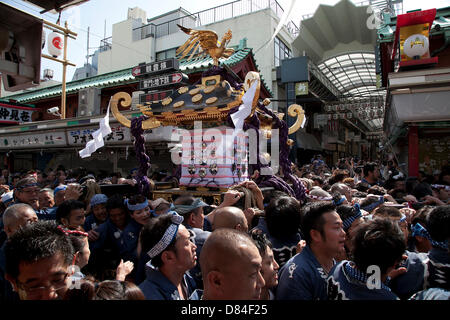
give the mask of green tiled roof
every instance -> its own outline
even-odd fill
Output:
[[[68,82],[66,84],[66,94],[74,93],[84,88],[91,87],[103,88],[115,86],[119,84],[126,84],[138,82],[132,74],[132,68],[128,68],[121,70],[112,72],[84,79]],[[5,97],[5,99],[12,99],[22,103],[48,98],[61,95],[62,89],[62,84],[44,88]],[[180,61],[180,70],[187,74],[208,70],[213,64],[212,58],[208,57],[200,60],[190,61]],[[235,65],[244,59],[250,54],[254,62],[254,57],[251,48],[244,48],[236,51],[232,56],[227,59],[220,59],[220,62],[231,67]],[[271,96],[272,93],[261,76],[261,81]]]
[[[193,71],[197,72],[200,71],[204,71],[208,69],[213,66],[213,59],[209,57],[204,58],[199,60],[194,60],[186,61],[185,59],[181,60],[180,66],[180,70],[184,71],[186,73],[192,73]],[[219,59],[220,63],[231,67],[235,65],[241,61],[251,52],[251,48],[243,48],[245,49],[238,50],[232,55],[227,59],[223,58]]]
[[[66,95],[87,87],[96,87],[100,88],[109,87],[125,82],[128,83],[137,82],[131,74],[131,69],[126,68],[122,70],[100,75],[84,79],[68,82],[66,84]],[[62,91],[62,85],[54,85],[56,86],[47,87],[42,89],[38,89],[11,96],[4,97],[8,99],[13,99],[19,102],[27,102],[61,95]]]

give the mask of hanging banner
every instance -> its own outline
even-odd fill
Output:
[[[32,113],[37,110],[35,108],[20,106],[15,106],[10,104],[0,103],[0,123],[17,124],[28,122],[32,122]]]
[[[394,45],[391,56],[391,60],[395,60],[398,46],[400,53],[400,58],[399,67],[414,65],[438,63],[438,57],[431,57],[429,50],[429,33],[436,16],[436,8],[427,10],[409,12],[397,16],[396,30],[395,33]]]

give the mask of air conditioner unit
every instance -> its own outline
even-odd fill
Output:
[[[79,91],[78,108],[78,116],[89,116],[100,115],[100,105],[101,101],[100,96],[100,89],[95,87],[85,88]]]

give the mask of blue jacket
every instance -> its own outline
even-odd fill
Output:
[[[329,300],[398,300],[398,297],[394,294],[391,291],[386,285],[382,285],[380,289],[368,289],[366,282],[357,279],[347,270],[351,269],[349,262],[344,260],[333,267],[327,280],[327,295]]]
[[[90,250],[98,250],[103,248],[106,243],[112,243],[115,248],[118,252],[120,257],[125,261],[131,261],[136,264],[137,260],[137,252],[136,252],[140,230],[143,227],[133,219],[130,218],[123,231],[121,230],[114,225],[109,219],[98,227],[97,231],[99,234],[99,239],[95,241],[90,242]]]
[[[190,295],[189,300],[202,300],[203,298],[203,290],[201,289],[195,289],[197,290],[193,290],[195,291]]]
[[[48,208],[37,211],[35,210],[39,220],[55,220],[56,218],[56,211],[57,207],[51,207],[53,208]]]
[[[431,288],[424,290],[417,293],[410,298],[410,300],[450,300],[450,291],[439,288]]]
[[[101,222],[96,219],[94,214],[91,213],[86,217],[84,225],[84,230],[87,232],[98,227],[102,224],[106,222]]]
[[[146,280],[142,282],[139,286],[145,296],[146,300],[182,300],[180,295],[176,286],[157,269],[148,263],[146,273]],[[187,297],[191,296],[193,292],[196,288],[195,286],[195,282],[186,272],[183,279],[187,292]]]
[[[402,266],[406,268],[407,272],[391,280],[389,286],[396,295],[402,300],[410,298],[413,294],[423,289],[423,275],[424,269],[423,265],[427,258],[427,253],[419,253],[408,251],[406,251],[407,258]]]
[[[426,266],[424,274],[424,284],[423,289],[434,288],[441,288],[446,290],[450,290],[450,255],[448,251],[437,247],[433,247],[428,253],[428,259],[426,262]]]
[[[252,230],[261,230],[265,234],[272,244],[274,257],[277,263],[279,264],[280,268],[290,259],[296,254],[296,247],[298,243],[301,239],[300,232],[293,235],[288,236],[285,238],[276,238],[271,235],[268,230],[266,220],[262,217],[259,218],[258,225]]]
[[[189,231],[190,229],[193,233],[193,240],[196,246],[197,263],[195,267],[188,271],[191,276],[192,276],[196,283],[196,287],[199,288],[203,288],[203,284],[202,275],[200,267],[199,260],[200,254],[205,241],[211,233],[212,232],[202,230],[202,229],[197,228],[193,228],[189,226],[186,226]]]
[[[446,290],[450,290],[450,256],[446,250],[435,247],[434,246],[427,254],[410,252],[406,252],[408,256],[406,263],[407,272],[392,280],[390,286],[392,289],[400,298],[405,299],[409,298],[416,292],[430,288],[441,288]]]
[[[315,257],[308,244],[301,253],[294,256],[279,270],[279,283],[277,287],[275,295],[277,300],[327,300],[326,281],[327,275]]]

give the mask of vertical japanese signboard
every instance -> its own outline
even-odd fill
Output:
[[[132,73],[136,78],[140,79],[139,90],[146,92],[139,96],[139,102],[142,104],[149,102],[155,102],[160,101],[172,94],[174,88],[178,87],[183,84],[187,83],[188,79],[188,76],[179,71],[179,61],[175,58],[145,64],[141,64],[133,68]]]

